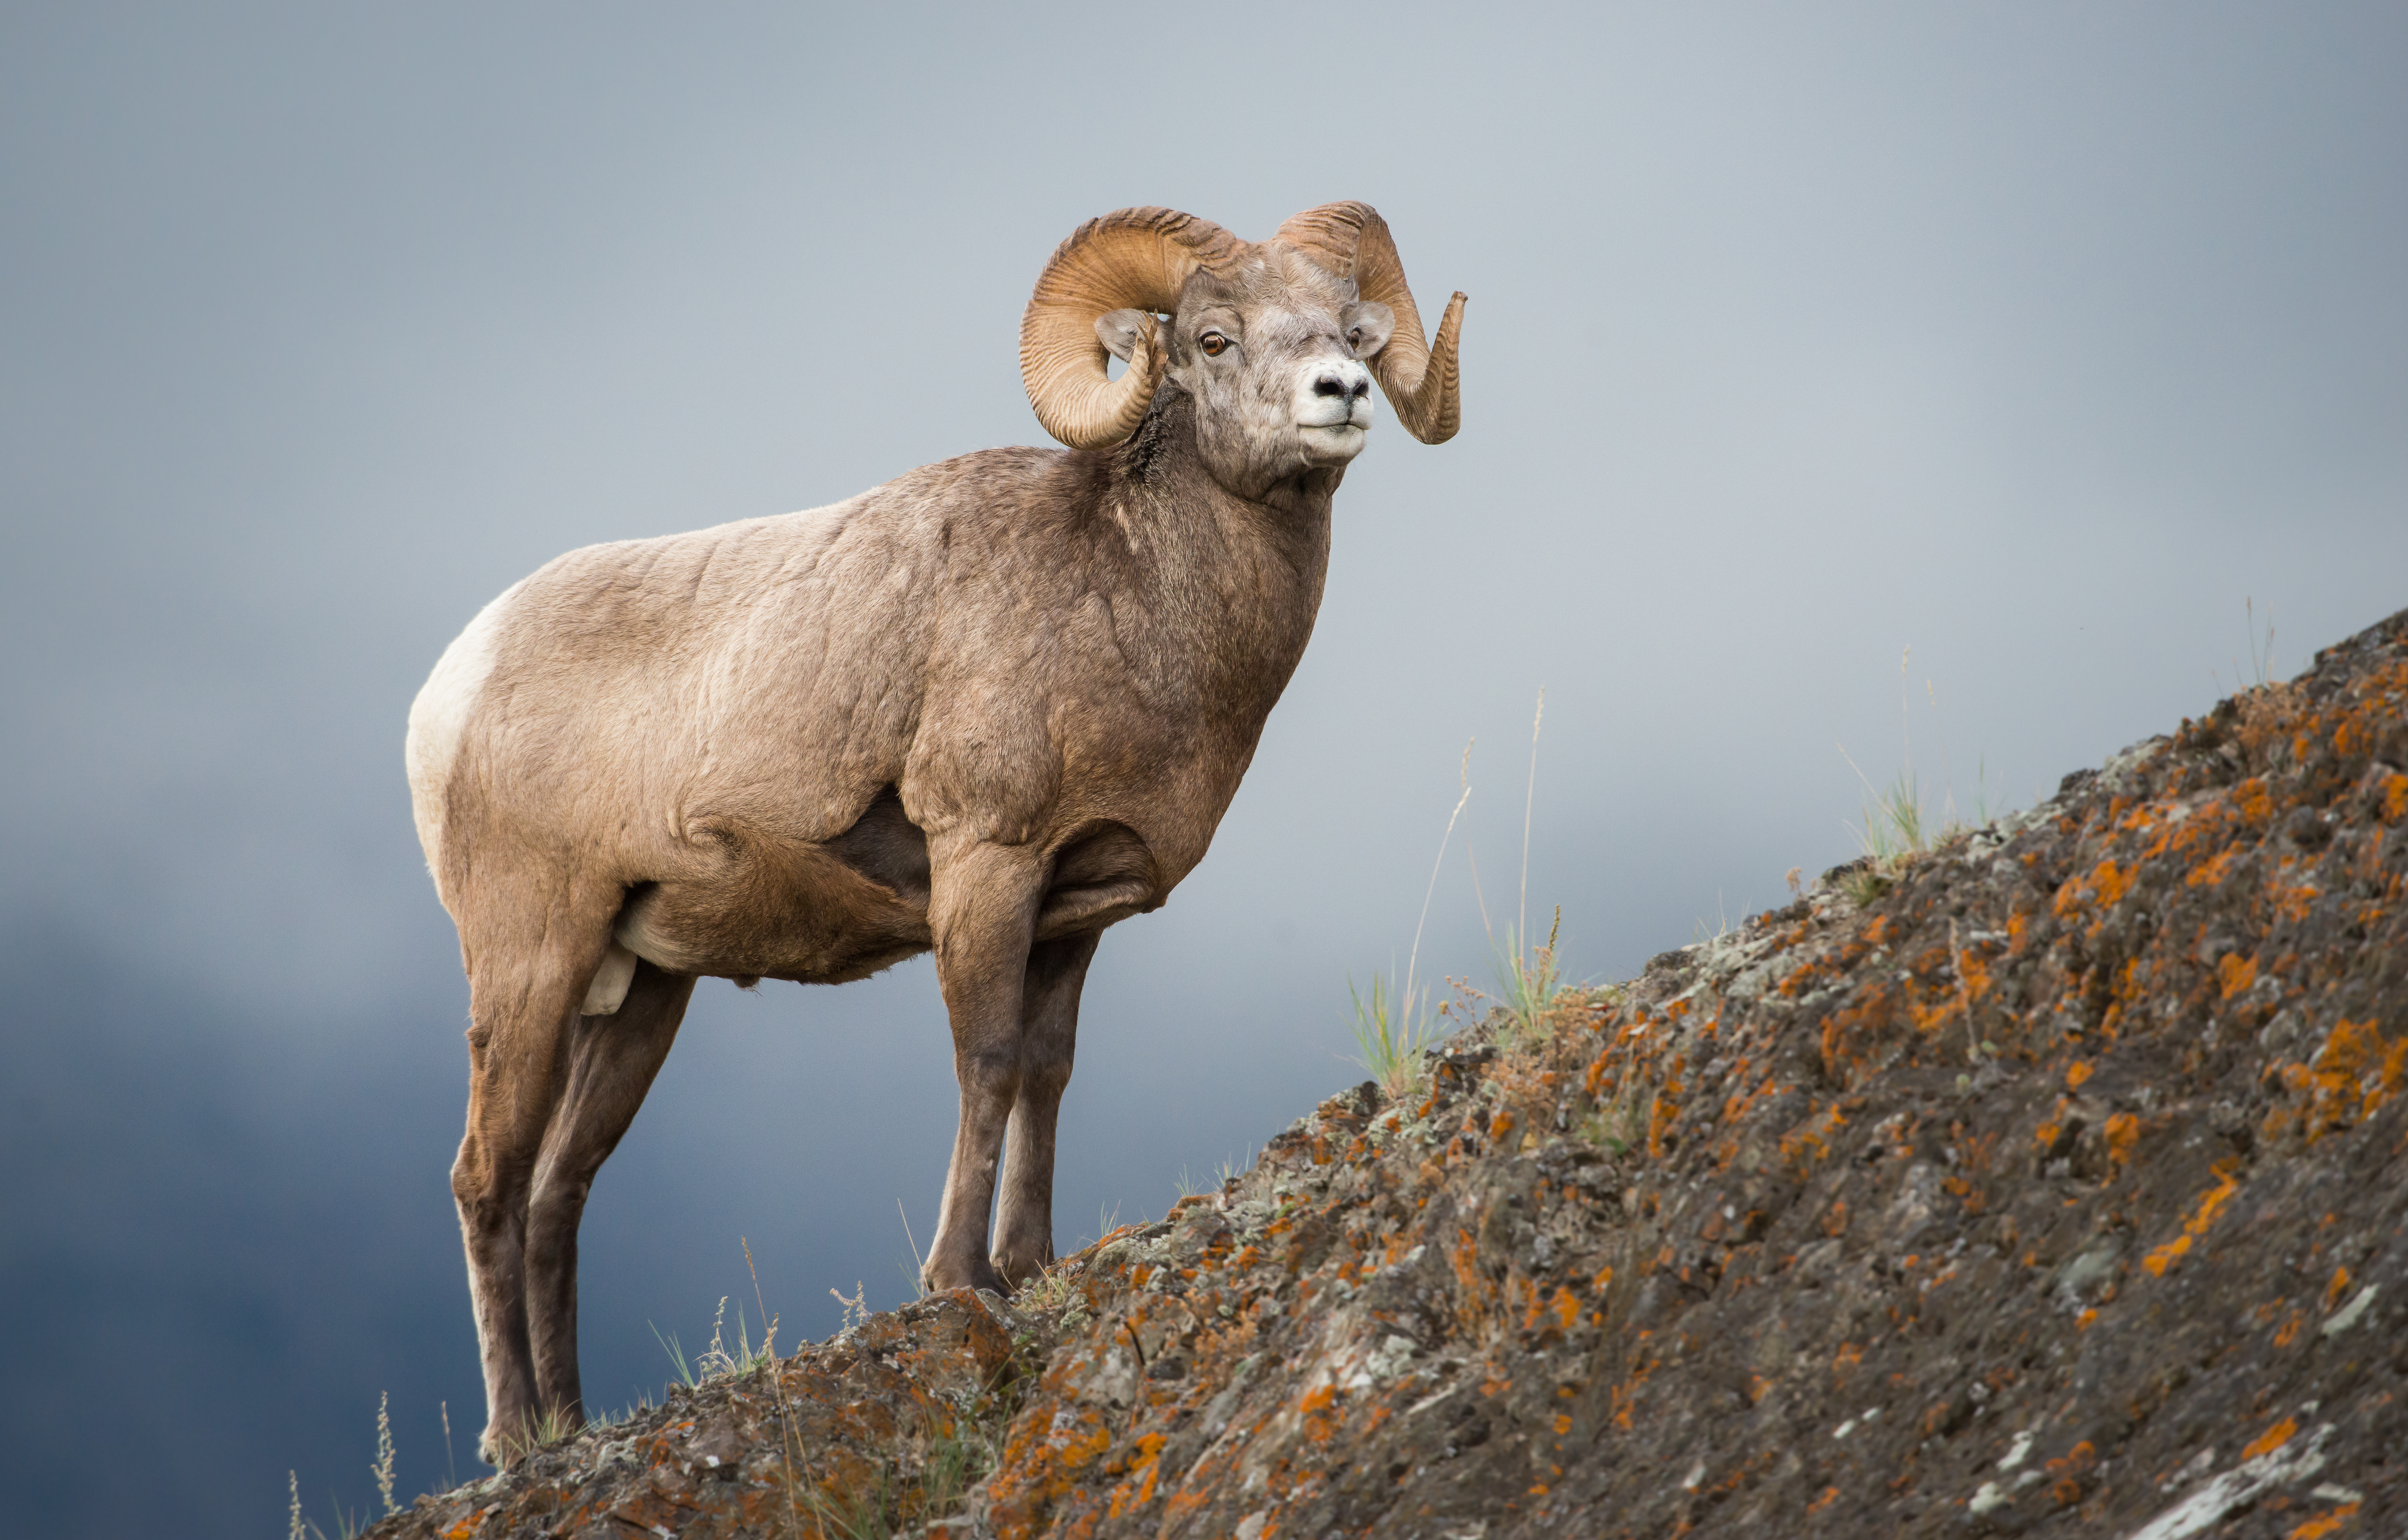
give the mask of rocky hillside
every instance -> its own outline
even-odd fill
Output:
[[[521,1471],[420,1502],[377,1535],[1474,1536],[1729,1533],[2341,1536],[2408,1534],[2408,612],[2335,649],[2296,682],[2254,690],[2066,783],[2047,805],[1885,869],[1843,868],[1731,934],[1656,959],[1641,978],[1457,1040],[1404,1101],[1348,1091],[1274,1139],[1254,1170],[1154,1224],[1113,1233],[1010,1302],[964,1294],[920,1301],[775,1364],[675,1392],[666,1407],[540,1452]]]

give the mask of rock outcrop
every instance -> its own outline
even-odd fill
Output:
[[[667,1406],[536,1454],[520,1471],[429,1499],[371,1533],[388,1536],[867,1534],[1398,1537],[1732,1533],[2335,1536],[2408,1533],[2408,612],[2329,650],[2298,681],[2253,690],[2065,783],[2052,801],[1913,859],[1833,872],[1790,905],[1524,1023],[1497,1016],[1436,1056],[1410,1099],[1349,1091],[1278,1136],[1245,1176],[1073,1256],[1010,1303],[961,1293],[880,1316],[778,1364],[674,1393]]]

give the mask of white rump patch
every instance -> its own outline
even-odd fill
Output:
[[[444,796],[472,711],[495,662],[495,640],[503,608],[523,586],[523,579],[486,605],[446,649],[410,707],[405,754],[416,826],[431,867],[439,863]]]
[[[580,1013],[586,1016],[608,1016],[615,1014],[621,1007],[630,988],[638,961],[637,954],[613,941],[589,986]]]

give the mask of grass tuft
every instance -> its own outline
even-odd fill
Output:
[[[692,1390],[722,1377],[747,1374],[774,1358],[775,1319],[768,1321],[764,1342],[757,1347],[749,1342],[749,1323],[738,1303],[738,1335],[732,1348],[724,1338],[724,1314],[729,1296],[723,1296],[715,1312],[712,1336],[709,1347],[689,1364],[675,1331],[664,1337],[657,1326],[652,1326],[653,1334],[670,1359],[676,1381]]]
[[[1244,1154],[1234,1160],[1224,1159],[1217,1169],[1220,1188],[1224,1191],[1229,1190],[1255,1162],[1258,1155],[1250,1145]]]
[[[1619,1158],[1644,1142],[1646,1122],[1646,1096],[1631,1084],[1627,1070],[1624,1080],[1612,1097],[1600,1103],[1582,1124],[1581,1135]]]
[[[1057,1260],[1024,1283],[1011,1301],[1016,1309],[1032,1312],[1051,1312],[1070,1305],[1080,1294],[1068,1263]]]
[[[1544,689],[1540,690],[1535,706],[1526,784],[1517,919],[1505,928],[1501,941],[1491,922],[1479,882],[1476,860],[1471,863],[1474,891],[1490,946],[1492,968],[1498,989],[1497,1002],[1510,1018],[1499,1033],[1500,1046],[1511,1048],[1523,1041],[1541,1042],[1547,1034],[1543,1018],[1564,985],[1557,954],[1561,916],[1560,904],[1555,906],[1546,943],[1534,949],[1528,946],[1527,902],[1530,843],[1534,811],[1536,762],[1543,720]],[[1485,997],[1465,986],[1458,986],[1469,1005]]]
[[[1886,787],[1876,787],[1841,745],[1839,749],[1866,790],[1861,824],[1848,826],[1856,836],[1863,860],[1842,879],[1842,890],[1859,905],[1870,904],[1889,891],[1904,864],[1992,822],[2002,808],[1993,807],[1986,781],[1985,759],[1977,767],[1973,819],[1969,822],[1959,815],[1945,776],[1945,744],[1942,744],[1943,783],[1939,808],[1928,809],[1914,763],[1911,730],[1911,693],[1906,683],[1911,647],[1901,653],[1901,768]],[[1927,678],[1927,697],[1936,713],[1936,690]]]
[[[521,1462],[538,1452],[566,1441],[580,1431],[583,1424],[562,1408],[546,1408],[529,1422],[519,1436],[504,1434],[501,1441],[511,1463]],[[346,1537],[351,1533],[346,1528]]]
[[[844,1540],[891,1540],[896,1532],[890,1480],[882,1470],[875,1483],[857,1487],[839,1500],[815,1489],[803,1492],[802,1502],[824,1535]]]
[[[1392,994],[1384,975],[1374,974],[1368,1002],[1349,977],[1348,985],[1353,1004],[1352,1031],[1357,1044],[1359,1062],[1390,1100],[1401,1100],[1412,1093],[1424,1072],[1424,1053],[1444,1034],[1438,1014],[1430,1009],[1427,988],[1415,989],[1418,947],[1452,833],[1471,792],[1467,774],[1471,743],[1468,739],[1460,772],[1461,792],[1446,826],[1433,868],[1402,982]]]
[[[1426,1052],[1444,1034],[1429,1005],[1427,990],[1412,991],[1409,971],[1405,989],[1391,996],[1384,975],[1373,975],[1368,999],[1348,980],[1354,1014],[1350,1027],[1357,1044],[1360,1063],[1388,1099],[1395,1101],[1410,1098],[1423,1077]]]
[[[993,1442],[976,1428],[966,1434],[957,1423],[932,1441],[921,1476],[924,1510],[933,1514],[949,1514],[959,1509],[970,1490],[996,1466],[997,1451]]]
[[[1520,1041],[1543,1042],[1545,1034],[1544,1017],[1564,986],[1555,956],[1562,912],[1557,905],[1546,943],[1534,950],[1526,949],[1515,928],[1508,928],[1493,961],[1502,1005],[1512,1017],[1507,1047]]]

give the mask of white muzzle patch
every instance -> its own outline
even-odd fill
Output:
[[[1315,460],[1325,463],[1345,462],[1360,451],[1374,414],[1370,390],[1371,377],[1363,364],[1352,359],[1317,360],[1299,372],[1291,399],[1296,428]]]

